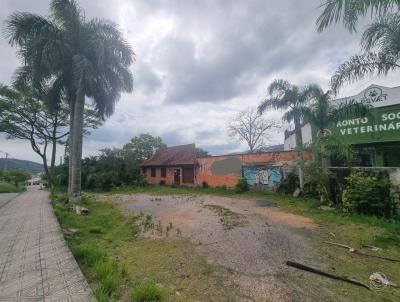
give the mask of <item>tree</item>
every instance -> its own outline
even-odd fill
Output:
[[[4,179],[8,182],[12,183],[17,187],[19,187],[19,184],[24,182],[30,179],[31,177],[32,176],[28,173],[23,171],[13,170],[12,170],[10,171],[4,172]]]
[[[196,148],[195,153],[196,151],[196,157],[208,157],[210,156],[209,152],[201,148]]]
[[[52,91],[54,95],[63,94],[68,99],[70,111],[70,167],[69,196],[71,201],[79,197],[81,189],[81,172],[82,140],[85,98],[91,98],[99,115],[104,118],[109,116],[113,113],[115,104],[119,99],[122,92],[131,92],[133,87],[133,79],[129,67],[133,62],[134,53],[115,24],[99,19],[86,20],[85,15],[74,0],[52,0],[50,5],[51,13],[49,18],[27,13],[14,13],[7,20],[7,33],[10,45],[19,47],[19,53],[25,65],[16,72],[19,80],[23,82],[27,73],[32,77],[34,85],[38,87],[51,80],[54,84]]]
[[[303,190],[304,182],[303,170],[302,167],[304,163],[302,150],[303,146],[301,131],[302,124],[304,116],[303,114],[303,110],[308,104],[314,92],[320,89],[316,84],[310,84],[306,86],[300,87],[293,85],[287,81],[282,79],[275,80],[269,85],[268,90],[269,97],[266,99],[259,105],[258,110],[261,113],[265,112],[268,108],[279,110],[286,110],[282,118],[286,122],[294,122],[295,130],[296,146],[300,153],[299,179],[300,183],[300,189]]]
[[[324,92],[321,88],[313,92],[312,97],[312,101],[309,106],[302,108],[304,119],[311,124],[313,129],[316,133],[315,137],[313,140],[313,145],[316,155],[316,161],[320,164],[321,168],[326,169],[326,159],[328,155],[335,155],[347,159],[351,159],[352,155],[350,145],[344,143],[335,137],[330,135],[328,129],[333,124],[341,120],[356,116],[364,116],[368,114],[367,112],[369,105],[362,102],[348,101],[337,103],[333,102],[331,97],[332,93],[330,91]]]
[[[332,24],[342,21],[345,27],[351,32],[355,31],[359,18],[365,16],[368,12],[371,13],[371,18],[375,18],[373,23],[367,27],[362,36],[361,45],[363,50],[363,54],[353,56],[346,62],[340,65],[331,80],[331,89],[336,94],[341,86],[346,82],[352,82],[363,78],[367,75],[375,73],[379,75],[385,75],[390,71],[394,70],[400,67],[400,31],[399,27],[400,23],[400,17],[399,13],[400,5],[400,0],[327,0],[320,6],[324,8],[317,20],[318,31],[322,31]]]
[[[131,152],[135,153],[137,159],[143,162],[143,161],[151,158],[157,150],[167,147],[160,137],[155,137],[149,134],[140,134],[139,136],[135,136],[131,141],[123,146],[123,149]]]
[[[317,191],[322,202],[329,198],[329,183],[331,180],[331,173],[328,169],[327,164],[327,160],[328,156],[334,155],[345,159],[349,161],[353,158],[353,153],[350,145],[343,142],[334,136],[330,135],[328,129],[332,124],[336,123],[340,120],[356,116],[365,116],[367,113],[368,105],[351,101],[336,103],[332,102],[330,91],[325,92],[321,89],[316,89],[312,94],[312,101],[310,105],[301,109],[304,120],[310,123],[315,134],[313,138],[313,142],[311,148],[314,154],[314,162],[309,164],[306,168],[306,181],[315,183]]]
[[[390,71],[400,68],[400,14],[394,14],[381,17],[376,21],[369,25],[362,35],[361,43],[364,53],[360,55],[356,55],[352,57],[346,62],[339,66],[331,80],[331,87],[335,94],[344,83],[362,79],[367,75],[375,73],[379,75],[385,75]]]
[[[55,165],[56,151],[57,144],[62,144],[68,136],[69,112],[67,106],[61,103],[58,109],[53,111],[49,110],[44,99],[38,98],[33,90],[26,89],[22,91],[8,87],[0,84],[0,132],[6,133],[8,139],[20,139],[29,141],[32,149],[36,153],[41,157],[48,184],[52,187],[53,183],[53,178],[52,176]],[[96,128],[101,124],[93,109],[85,108],[85,125],[84,132],[88,133],[88,128]],[[50,157],[50,168],[47,162]],[[50,152],[49,150],[50,144],[52,147]]]
[[[275,121],[270,121],[263,118],[261,114],[255,109],[250,108],[240,112],[229,122],[228,127],[228,132],[229,136],[238,138],[241,141],[245,141],[249,148],[250,153],[256,152],[266,146],[265,139],[269,139],[269,131],[274,128],[278,127],[280,125]]]
[[[384,16],[394,11],[398,11],[400,7],[400,0],[323,0],[321,6],[323,10],[321,14],[316,21],[318,30],[320,32],[327,28],[332,24],[342,22],[345,27],[351,32],[356,31],[356,26],[360,17],[364,17],[367,13],[371,13],[371,17],[378,16]]]

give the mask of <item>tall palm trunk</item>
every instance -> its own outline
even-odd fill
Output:
[[[68,169],[68,196],[72,196],[72,155],[73,135],[74,115],[74,111],[75,105],[74,107],[75,102],[72,100],[70,103],[70,127],[68,141],[69,147],[68,145],[69,150]]]
[[[83,127],[85,96],[81,89],[78,89],[76,96],[76,100],[74,106],[73,124],[72,135],[72,145],[70,150],[71,164],[71,189],[69,199],[72,201],[79,198],[81,193],[81,165],[82,149]]]
[[[295,130],[296,148],[299,150],[298,153],[300,160],[300,162],[298,168],[299,180],[300,190],[303,191],[304,187],[304,170],[303,172],[304,165],[303,146],[302,136],[301,129],[301,124],[299,120],[295,120]]]

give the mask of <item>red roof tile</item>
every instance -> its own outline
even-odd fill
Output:
[[[153,157],[143,163],[142,166],[166,166],[179,165],[194,164],[196,163],[196,159],[195,144],[190,144],[186,145],[182,145],[169,147],[158,150],[153,156]]]

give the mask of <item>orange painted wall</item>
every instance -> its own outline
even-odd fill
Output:
[[[196,176],[196,184],[201,187],[204,181],[211,187],[226,186],[231,188],[235,186],[241,175],[240,173],[231,173],[223,176],[213,175],[210,168],[214,162],[230,158],[238,158],[242,163],[242,165],[253,164],[259,163],[264,165],[279,166],[294,166],[298,160],[298,154],[294,151],[284,151],[282,152],[273,152],[254,154],[232,155],[198,158],[198,165]],[[307,152],[303,156],[306,161],[311,159],[311,153]]]
[[[161,177],[161,169],[160,167],[156,167],[156,177],[152,177],[151,174],[151,169],[152,168],[148,167],[145,175],[146,179],[147,182],[154,185],[159,185],[162,180],[165,181],[165,184],[171,185],[174,183],[174,179],[173,168],[168,167],[167,169],[166,167],[166,177]]]

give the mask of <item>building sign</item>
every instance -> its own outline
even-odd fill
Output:
[[[340,138],[344,141],[352,144],[359,143],[367,143],[389,141],[400,141],[400,105],[394,105],[392,106],[371,108],[369,116],[359,117],[355,117],[342,120],[339,121],[329,129],[332,133],[334,135]],[[381,102],[378,97],[383,97],[375,94],[371,97],[375,98],[376,102]]]
[[[367,88],[358,94],[357,95],[336,100],[337,103],[344,102],[364,102],[369,104],[374,107],[379,107],[390,106],[400,104],[400,87],[395,87],[391,88],[377,85],[372,85]]]

